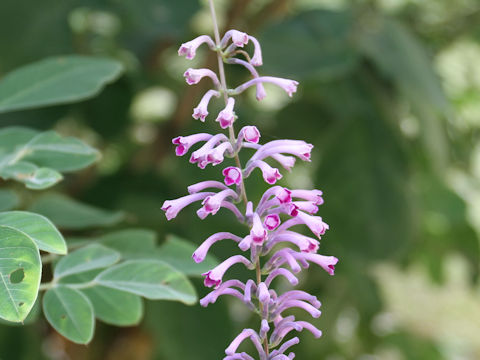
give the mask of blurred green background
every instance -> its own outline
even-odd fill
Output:
[[[263,141],[284,137],[302,139],[315,144],[312,163],[298,164],[291,174],[285,174],[282,184],[291,187],[315,187],[324,190],[326,201],[319,214],[330,224],[331,230],[323,239],[320,252],[341,258],[334,278],[315,268],[304,274],[300,284],[322,300],[323,315],[313,322],[325,332],[322,340],[315,340],[309,333],[301,334],[302,343],[295,348],[298,360],[480,359],[480,288],[479,284],[480,176],[480,3],[475,0],[216,0],[222,28],[234,27],[257,36],[263,44],[264,64],[260,74],[289,77],[300,81],[299,91],[291,100],[278,89],[267,87],[268,97],[259,104],[250,92],[237,103],[238,125],[254,124],[261,130]],[[78,136],[101,150],[104,156],[98,165],[69,178],[55,189],[90,204],[127,213],[126,225],[156,229],[162,242],[167,234],[176,234],[198,244],[215,231],[244,232],[231,215],[224,212],[201,222],[190,207],[170,223],[159,209],[163,201],[184,195],[190,183],[222,176],[218,166],[201,171],[183,158],[175,158],[170,138],[200,131],[218,131],[211,117],[203,125],[190,117],[206,86],[187,87],[181,74],[189,66],[215,66],[215,58],[202,50],[192,63],[175,55],[179,45],[199,34],[213,32],[205,1],[191,0],[1,0],[0,5],[0,77],[18,67],[48,56],[76,53],[108,56],[122,61],[127,73],[95,98],[81,103],[0,115],[0,126],[23,125]],[[117,328],[98,323],[94,341],[87,347],[70,344],[41,320],[23,327],[0,326],[0,360],[35,359],[110,359],[209,360],[222,358],[225,347],[242,328],[257,324],[242,305],[231,299],[221,299],[206,309],[165,302],[148,302],[141,327]],[[227,66],[227,78],[232,87],[250,76],[242,69]],[[257,177],[246,184],[250,196],[258,196],[266,187]],[[223,245],[214,250],[220,260],[236,249]],[[200,295],[207,293],[200,280],[194,281]],[[79,232],[65,235],[92,235]]]

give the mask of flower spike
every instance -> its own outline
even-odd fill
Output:
[[[216,115],[216,121],[229,134],[214,134],[202,133],[177,137],[172,140],[176,155],[183,156],[198,143],[203,143],[190,155],[190,162],[203,169],[209,164],[215,166],[234,157],[234,161],[222,168],[223,181],[213,180],[204,180],[187,187],[189,195],[164,202],[162,207],[168,220],[173,219],[185,207],[195,202],[201,202],[202,206],[196,211],[200,219],[216,215],[222,207],[231,211],[239,222],[245,225],[244,233],[234,234],[228,231],[217,232],[202,242],[192,255],[193,261],[199,263],[204,261],[211,247],[218,242],[232,240],[247,255],[234,254],[209,271],[203,273],[205,286],[214,289],[199,301],[202,307],[215,303],[220,296],[228,295],[243,303],[260,317],[258,330],[245,329],[226,347],[224,360],[292,360],[296,355],[289,348],[299,343],[299,337],[285,338],[293,331],[307,330],[318,339],[323,333],[307,321],[297,321],[294,316],[285,314],[294,309],[301,309],[314,318],[319,317],[321,304],[317,297],[302,290],[289,290],[277,293],[273,285],[279,282],[295,287],[299,282],[296,274],[314,264],[323,268],[329,275],[333,275],[338,261],[337,257],[318,254],[320,239],[329,227],[317,213],[324,201],[322,190],[292,189],[275,185],[283,176],[278,169],[269,164],[272,160],[288,171],[292,170],[297,159],[310,162],[313,145],[301,140],[279,139],[260,144],[260,132],[255,125],[244,125],[236,135],[234,125],[237,118],[235,111],[235,97],[252,86],[256,86],[256,98],[261,101],[266,95],[264,84],[269,83],[281,87],[290,97],[297,91],[298,81],[270,76],[260,76],[256,67],[263,65],[261,45],[256,38],[241,31],[233,29],[226,32],[220,41],[218,35],[215,42],[208,35],[202,35],[181,45],[178,54],[193,60],[200,45],[205,44],[216,53],[219,61],[219,74],[209,69],[187,69],[184,74],[186,82],[190,85],[197,84],[206,76],[213,80],[214,88],[206,91],[193,111],[192,117],[203,122],[209,114],[208,107],[213,97],[225,97],[225,107]],[[256,203],[247,197],[245,180],[254,173],[255,168],[260,169],[263,178],[270,186]],[[248,70],[252,78],[232,90],[225,85],[224,63],[242,67]],[[233,266],[241,263],[249,270],[255,270],[255,275],[244,283],[236,279],[224,279],[228,270]],[[258,354],[253,356],[238,350],[247,339],[252,342]],[[303,235],[292,229],[298,226],[307,227],[317,238]],[[245,149],[251,153],[243,167],[238,153]],[[253,44],[253,55],[249,54],[250,49],[249,43]],[[244,55],[240,60],[236,55]]]

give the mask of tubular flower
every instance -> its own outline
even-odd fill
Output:
[[[307,330],[317,338],[323,333],[307,321],[297,321],[294,316],[287,314],[293,309],[301,309],[314,318],[319,317],[321,304],[316,297],[302,290],[291,290],[277,294],[273,285],[281,280],[292,286],[298,285],[297,273],[313,264],[320,266],[330,275],[334,275],[337,257],[318,254],[320,239],[330,227],[316,214],[324,201],[322,190],[292,189],[274,184],[283,178],[280,170],[270,165],[271,161],[279,163],[283,169],[289,171],[294,167],[296,159],[309,162],[313,146],[305,141],[282,139],[260,144],[261,133],[254,125],[244,125],[236,135],[233,127],[235,119],[235,96],[256,85],[258,101],[267,96],[262,84],[269,83],[279,86],[291,97],[297,90],[298,82],[294,80],[259,75],[255,67],[262,65],[262,54],[260,45],[256,38],[237,30],[228,30],[220,41],[217,35],[215,42],[208,36],[204,35],[181,45],[178,54],[189,59],[195,58],[197,47],[206,43],[211,50],[217,52],[222,71],[224,63],[245,68],[253,78],[232,89],[228,88],[224,80],[211,69],[188,69],[184,75],[188,84],[196,84],[204,77],[209,77],[216,87],[207,91],[193,112],[193,118],[204,121],[208,114],[207,107],[212,97],[225,97],[225,107],[215,117],[221,129],[228,129],[228,135],[202,133],[177,137],[171,141],[176,147],[175,151],[178,156],[184,155],[199,142],[204,143],[191,153],[190,162],[203,169],[209,164],[215,165],[233,158],[233,162],[222,169],[223,182],[216,180],[205,180],[187,187],[189,194],[178,199],[165,201],[162,207],[168,220],[173,219],[185,207],[196,202],[202,203],[196,212],[201,219],[217,214],[220,208],[227,208],[246,228],[244,233],[218,232],[207,238],[194,252],[192,258],[197,263],[204,261],[211,247],[219,241],[233,240],[246,255],[233,254],[213,269],[203,274],[205,286],[215,288],[200,301],[202,307],[214,303],[221,295],[229,295],[236,298],[261,317],[257,329],[245,329],[226,347],[224,360],[292,360],[296,355],[289,349],[300,341],[297,337],[286,338],[293,331]],[[247,199],[244,180],[254,173],[255,168],[259,168],[266,183],[270,185],[256,204]],[[244,283],[236,279],[224,279],[226,273],[233,266],[240,263],[259,274]],[[250,341],[258,353],[253,356],[240,350],[244,341]],[[243,168],[237,154],[244,149],[253,152]],[[297,233],[292,227],[303,227],[310,230],[318,239]],[[253,44],[253,55],[247,55],[249,43]],[[246,60],[234,57],[240,53],[245,55]]]

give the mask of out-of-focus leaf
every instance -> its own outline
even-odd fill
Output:
[[[74,274],[81,273],[101,268],[105,268],[116,263],[116,262],[120,260],[120,254],[116,251],[98,244],[92,244],[88,246],[77,250],[64,257],[62,257],[55,267],[54,273],[54,277],[58,279],[59,278]]]
[[[166,240],[157,251],[155,258],[170,264],[173,267],[179,270],[183,273],[190,276],[199,276],[203,273],[213,268],[218,265],[218,261],[211,255],[208,255],[204,261],[198,264],[193,261],[192,255],[196,248],[194,244],[188,241],[179,238],[173,235],[169,235]]]
[[[0,211],[5,211],[10,210],[18,206],[20,201],[20,200],[18,196],[14,191],[6,189],[2,189],[1,191],[0,189]]]
[[[297,79],[311,78],[326,80],[343,75],[347,72],[352,71],[358,63],[358,54],[350,39],[353,31],[354,18],[349,11],[341,11],[318,10],[305,12],[266,28],[261,40],[265,66],[269,72],[281,76],[293,76]]]
[[[369,111],[343,123],[335,124],[325,133],[321,151],[325,154],[318,169],[316,182],[325,194],[325,204],[320,213],[332,230],[324,239],[334,238],[334,242],[328,245],[341,251],[348,249],[348,253],[370,259],[381,258],[398,255],[399,250],[404,250],[411,239],[415,226],[413,210],[409,202],[408,181],[409,176],[404,152],[390,125],[374,111]],[[349,211],[345,211],[345,204],[348,204]]]
[[[414,106],[421,121],[423,138],[426,146],[432,155],[432,159],[438,166],[442,166],[446,163],[447,155],[446,135],[442,123],[438,117],[439,114],[447,117],[451,117],[451,109],[438,77],[435,73],[428,55],[417,39],[398,21],[392,19],[377,17],[373,25],[364,31],[357,37],[359,49],[375,63],[385,75],[392,79],[402,93]]]
[[[10,73],[0,81],[0,113],[9,111],[26,109],[57,104],[69,103],[86,99],[95,95],[107,84],[111,82],[119,76],[122,70],[122,65],[118,62],[110,59],[71,55],[67,56],[47,59],[25,66]]]
[[[101,286],[96,286],[94,287],[81,290],[90,300],[94,309],[96,318],[106,323],[118,326],[132,326],[138,324],[143,314],[143,304],[142,300],[139,296],[114,289]]]
[[[418,187],[420,191],[423,209],[422,224],[423,232],[421,242],[416,244],[415,248],[410,251],[415,255],[411,259],[418,257],[424,261],[428,267],[433,278],[440,283],[444,280],[444,260],[456,252],[461,253],[470,264],[470,269],[474,279],[479,277],[480,250],[477,234],[467,220],[467,207],[463,199],[438,178],[429,174],[418,174]]]
[[[0,317],[8,321],[15,322],[20,322],[24,320],[31,310],[37,298],[41,277],[42,269],[40,257],[38,249],[34,242],[25,234],[10,227],[1,225],[0,228],[0,257],[1,261],[0,272]]]
[[[116,250],[122,254],[122,257],[126,258],[139,256],[152,254],[155,251],[156,235],[154,231],[143,229],[126,229],[106,234],[96,239],[103,245]]]
[[[152,300],[175,300],[191,305],[196,301],[196,297],[195,290],[187,278],[181,273],[167,264],[159,261],[151,260],[132,260],[115,266],[108,269],[99,274],[95,280],[99,284],[107,287],[136,294]]]
[[[62,335],[71,341],[80,344],[85,344],[89,343],[93,336],[94,330],[94,313],[92,305],[86,296],[79,291],[65,286],[58,286],[47,291],[43,298],[43,309],[45,316],[50,324]]]
[[[50,168],[64,172],[78,170],[88,166],[99,159],[99,152],[95,149],[89,146],[80,140],[73,137],[62,137],[57,133],[53,131],[49,131],[38,134],[27,143],[20,151],[26,155],[21,158],[26,161],[34,163],[40,166]]]
[[[110,226],[119,222],[124,218],[124,214],[120,212],[113,212],[97,208],[90,205],[84,204],[60,194],[51,193],[40,197],[32,204],[29,210],[43,215],[47,217],[56,225],[61,228],[70,229],[83,229],[100,226]]]
[[[38,134],[38,131],[30,128],[22,127],[11,126],[0,130],[0,155],[12,153],[16,150],[17,147],[22,146],[30,141],[34,137]]]
[[[11,179],[25,184],[26,187],[33,190],[42,190],[50,187],[56,184],[63,179],[63,176],[55,170],[47,168],[40,168],[33,164],[25,161],[21,161],[13,164],[0,167],[0,177],[6,180]]]
[[[38,214],[22,211],[0,212],[0,225],[10,227],[21,232],[35,242],[39,249],[48,252],[58,254],[67,254],[67,247],[64,239],[60,232],[56,228],[48,219]]]

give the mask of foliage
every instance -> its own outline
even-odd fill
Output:
[[[315,145],[313,170],[302,169],[306,175],[285,176],[281,184],[323,189],[325,196],[324,218],[333,230],[323,245],[326,252],[335,253],[341,260],[335,281],[319,282],[315,269],[301,286],[322,297],[324,307],[330,309],[319,320],[319,327],[327,330],[319,343],[305,335],[296,351],[299,359],[376,357],[414,359],[480,358],[480,344],[455,329],[478,333],[478,315],[473,307],[464,307],[456,299],[478,304],[479,241],[478,132],[480,75],[474,65],[479,55],[479,12],[473,1],[279,1],[233,1],[223,1],[222,21],[261,37],[267,72],[300,80],[298,96],[292,101],[268,88],[264,106],[250,97],[238,101],[239,124],[261,124],[266,141],[274,136],[306,139]],[[167,225],[159,209],[163,200],[181,196],[189,183],[219,176],[218,168],[205,170],[201,177],[194,167],[172,161],[170,141],[176,135],[197,132],[200,128],[187,111],[197,104],[201,89],[184,92],[181,76],[185,64],[176,57],[177,46],[197,34],[211,31],[201,1],[26,1],[0,1],[1,84],[29,64],[44,65],[58,58],[108,62],[107,72],[88,81],[57,88],[55,103],[42,102],[40,108],[2,110],[0,117],[0,194],[0,253],[3,284],[0,295],[25,286],[28,296],[0,303],[0,317],[18,322],[23,319],[25,326],[0,325],[0,359],[47,359],[64,350],[71,358],[200,359],[216,359],[238,330],[249,324],[250,318],[232,303],[205,310],[179,302],[143,301],[138,287],[129,292],[95,282],[102,272],[120,277],[123,269],[147,261],[156,277],[170,271],[184,280],[180,300],[190,302],[188,280],[202,292],[197,276],[203,271],[188,260],[194,247],[218,229],[242,232],[228,215],[208,223],[193,219],[189,210]],[[62,277],[52,286],[51,280],[61,260],[97,245],[117,263]],[[80,325],[59,306],[43,311],[46,296],[53,303],[70,296],[83,314]],[[450,316],[447,324],[443,312],[424,311],[408,304],[434,298],[451,315],[468,311],[467,316]],[[56,330],[80,343],[90,339],[95,316],[97,331],[89,348],[70,346],[44,325],[46,318]],[[420,284],[431,282],[427,292],[407,270],[413,266],[429,275]],[[38,237],[33,230],[18,232],[24,216],[39,216],[28,227],[43,229]],[[246,80],[249,74],[231,68],[228,81]],[[256,197],[264,190],[261,183],[253,180],[246,185]],[[38,297],[41,270],[43,283],[53,287]],[[384,293],[396,286],[409,292],[396,291],[395,301]],[[227,244],[215,249],[220,258],[231,251]],[[102,323],[120,326],[141,325],[137,329],[120,330]],[[8,240],[26,249],[5,249]],[[235,324],[226,324],[225,317],[235,314]],[[62,238],[67,245],[68,255],[61,255]],[[122,63],[125,74],[118,78],[117,70]],[[80,97],[78,86],[89,88]],[[206,133],[216,125],[206,123]],[[143,104],[142,113],[132,104]],[[402,280],[413,286],[399,286]],[[114,350],[120,341],[122,351]]]

